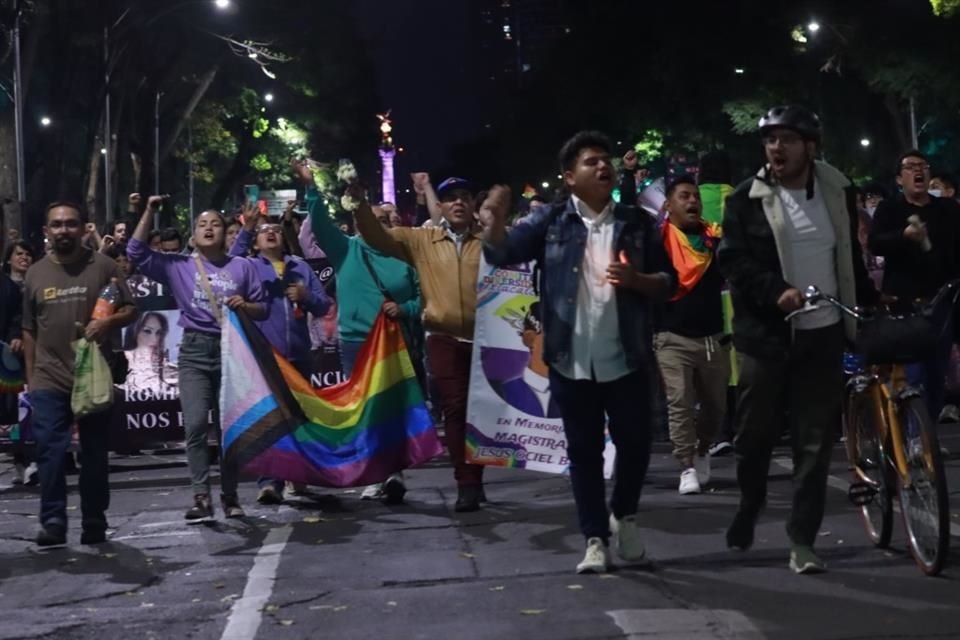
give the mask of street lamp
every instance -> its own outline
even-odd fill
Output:
[[[807,28],[808,32],[812,35],[815,35],[821,28],[821,26],[816,20],[812,20],[808,23]]]
[[[870,146],[872,141],[868,138],[862,138],[860,141],[860,145],[864,148],[866,148]]]
[[[47,116],[43,116],[40,120],[40,122],[41,126],[45,127],[49,127],[52,123],[52,119],[51,118]]]
[[[544,181],[543,183],[542,181],[541,187],[545,189],[549,188],[550,184],[548,181]]]
[[[230,7],[230,0],[215,0],[214,3],[217,8],[221,10],[224,10]]]
[[[745,69],[741,67],[738,67],[734,69],[734,73],[737,75],[742,75],[745,73]]]
[[[274,101],[274,96],[273,94],[269,92],[265,94],[264,99],[267,103],[270,103]]]

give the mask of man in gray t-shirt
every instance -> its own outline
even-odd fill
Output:
[[[104,412],[75,419],[71,408],[74,362],[73,342],[81,337],[99,343],[107,340],[112,332],[132,322],[137,315],[124,276],[116,262],[83,246],[84,219],[79,206],[68,203],[53,203],[47,209],[45,230],[53,251],[31,267],[25,277],[22,325],[28,389],[33,412],[33,429],[36,442],[41,491],[40,530],[37,537],[38,548],[63,546],[67,529],[64,459],[71,440],[71,428],[76,421],[79,430],[81,473],[79,483],[81,497],[82,527],[81,544],[95,544],[105,541],[107,524],[105,512],[109,504],[107,445],[109,416]],[[92,318],[101,291],[111,284],[116,287],[112,310],[107,310],[101,319]]]
[[[803,289],[813,284],[850,306],[872,302],[876,295],[867,276],[857,240],[857,216],[854,193],[848,180],[836,169],[815,159],[821,129],[816,115],[798,106],[773,107],[759,124],[768,163],[756,176],[742,185],[728,198],[718,259],[722,271],[730,283],[734,307],[733,336],[740,359],[739,397],[736,416],[738,465],[737,474],[741,492],[740,507],[727,533],[728,547],[746,551],[753,543],[755,521],[766,502],[766,484],[772,450],[787,415],[793,436],[794,496],[787,531],[791,541],[790,567],[799,574],[826,570],[812,549],[823,518],[826,484],[835,427],[838,423],[843,390],[842,359],[845,337],[853,339],[856,328],[831,307],[799,315],[786,323],[787,315],[804,307]]]

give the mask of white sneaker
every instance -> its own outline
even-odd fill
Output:
[[[24,484],[30,486],[35,485],[39,483],[39,470],[36,462],[31,462],[27,467],[25,471]]]
[[[366,487],[361,494],[360,499],[363,500],[378,500],[384,497],[383,484],[377,483]]]
[[[589,573],[604,573],[608,570],[609,562],[609,552],[607,547],[601,538],[595,537],[588,539],[584,559],[577,566],[576,570],[578,574]]]
[[[645,548],[638,529],[635,515],[626,516],[618,521],[611,513],[609,523],[612,535],[612,541],[620,558],[628,562],[640,562],[645,560],[646,556]]]
[[[695,456],[694,461],[694,469],[695,467],[698,482],[701,488],[709,483],[711,476],[711,457],[708,452],[705,456]]]
[[[680,477],[679,492],[682,495],[697,494],[701,492],[701,487],[698,478],[697,470],[693,467],[690,467],[682,472]]]

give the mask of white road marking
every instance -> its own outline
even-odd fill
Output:
[[[248,574],[246,585],[242,597],[234,602],[225,628],[220,640],[254,640],[262,620],[262,611],[271,596],[276,579],[282,553],[292,532],[292,525],[287,525],[270,530],[254,560],[253,566]]]
[[[183,537],[196,535],[200,535],[200,531],[179,531],[175,532],[169,532],[150,534],[133,534],[125,536],[110,538],[113,541],[126,540],[143,539],[169,537]]]
[[[159,528],[167,526],[171,526],[175,525],[179,526],[184,524],[184,519],[173,521],[161,522],[149,523],[140,525],[138,528],[142,529],[155,528]]]
[[[624,633],[627,640],[641,640],[645,638],[655,638],[659,640],[718,640],[727,639],[750,640],[762,640],[765,636],[742,612],[730,610],[686,609],[635,609],[633,610],[617,610],[605,612]]]
[[[847,493],[850,485],[849,481],[833,475],[829,475],[827,479],[828,485],[845,493]],[[793,462],[788,458],[779,457],[773,459],[773,462],[782,468],[792,473],[793,469]],[[953,522],[951,517],[950,526],[950,530],[951,536],[960,538],[960,524]],[[894,505],[894,510],[900,513],[900,505],[898,501]]]

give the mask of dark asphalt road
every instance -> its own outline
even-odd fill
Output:
[[[605,576],[577,576],[572,569],[583,554],[566,479],[519,471],[490,470],[487,493],[494,502],[481,513],[453,514],[452,474],[445,462],[409,473],[408,505],[394,508],[359,500],[359,491],[329,491],[321,501],[263,508],[252,504],[256,486],[247,482],[242,489],[249,517],[208,527],[187,527],[181,519],[189,498],[185,469],[176,455],[117,460],[110,520],[115,530],[108,545],[80,547],[78,530],[70,531],[70,548],[46,553],[33,550],[37,507],[36,491],[10,488],[11,467],[0,464],[0,639],[49,637],[57,640],[275,638],[397,639],[422,638],[558,640],[567,639],[659,638],[690,640],[726,638],[960,638],[960,456],[948,461],[953,502],[956,564],[938,579],[924,578],[904,550],[903,528],[898,521],[892,550],[872,549],[845,494],[846,465],[836,448],[827,515],[818,545],[831,570],[823,576],[796,577],[786,569],[788,545],[782,524],[789,506],[789,464],[782,449],[771,471],[770,499],[752,552],[737,555],[724,549],[723,534],[737,502],[731,458],[715,459],[716,480],[708,493],[681,498],[676,492],[677,473],[666,451],[655,454],[640,511],[653,569],[625,568]],[[944,441],[951,450],[960,452],[960,426],[945,426]],[[71,493],[71,515],[79,498]]]

